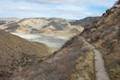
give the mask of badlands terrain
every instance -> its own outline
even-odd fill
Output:
[[[49,18],[51,19],[43,18],[28,18],[7,22],[2,22],[1,20],[0,31],[0,80],[120,80],[120,21],[120,0],[118,0],[114,5],[114,6],[106,11],[102,16],[98,17],[89,17],[82,20],[67,20],[56,18]]]
[[[51,19],[43,18],[27,18],[25,19],[19,20],[12,22],[10,22],[6,24],[1,25],[1,29],[6,31],[23,38],[28,40],[30,41],[42,43],[46,45],[52,49],[52,51],[58,50],[64,43],[72,37],[80,33],[85,29],[79,25],[80,26],[76,26],[72,25],[66,20],[58,18],[49,18]]]

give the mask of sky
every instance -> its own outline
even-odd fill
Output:
[[[116,0],[0,0],[0,17],[16,17],[20,18],[37,17],[53,17],[69,19],[79,19],[90,16],[99,16],[112,6],[114,5],[112,4],[114,4]]]

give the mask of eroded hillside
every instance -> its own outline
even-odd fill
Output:
[[[50,19],[44,18],[26,18],[24,19],[8,23],[0,26],[0,29],[4,30],[20,37],[30,41],[35,42],[42,43],[48,46],[51,50],[51,52],[53,52],[59,49],[61,48],[59,47],[62,47],[64,43],[72,37],[80,33],[84,30],[84,28],[80,26],[72,26],[67,20],[58,18],[48,18]]]

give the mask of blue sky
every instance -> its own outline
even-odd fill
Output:
[[[105,13],[105,10],[109,8],[114,4],[116,0],[0,0],[0,17],[17,17],[21,18],[28,17],[54,17],[70,19],[79,19],[89,16],[96,16],[101,15],[104,11]]]

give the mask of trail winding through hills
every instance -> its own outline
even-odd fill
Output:
[[[41,62],[40,61],[37,57],[36,58],[38,52],[34,53],[36,54],[31,54],[36,50],[33,46],[32,44],[28,43],[24,40],[9,34],[2,31],[1,32],[1,38],[0,42],[2,46],[0,48],[0,54],[1,54],[3,58],[0,58],[1,64],[1,65],[5,65],[7,62],[7,68],[1,67],[0,68],[2,71],[0,74],[4,75],[2,76],[0,76],[0,80],[94,80],[94,60],[95,60],[96,76],[96,80],[109,80],[109,78],[106,72],[104,67],[104,63],[102,58],[99,52],[81,36],[77,36],[72,39],[59,51],[55,54],[52,55],[52,56]],[[19,45],[20,48],[16,48],[16,44]],[[13,44],[12,49],[9,49],[9,47]],[[15,38],[16,43],[12,42],[14,39]],[[93,58],[95,52],[95,56],[96,60]],[[13,69],[14,67],[15,66],[15,69],[11,71],[11,68]],[[20,53],[21,49],[24,53],[24,54],[21,52]],[[10,56],[8,52],[12,53],[11,54]],[[11,55],[14,56],[16,57],[11,57]],[[24,45],[21,43],[24,42]],[[9,38],[9,42],[7,42],[8,40]],[[10,61],[8,64],[8,60]],[[7,77],[5,76],[10,75]],[[5,38],[8,37],[8,39]],[[14,65],[13,65],[14,63],[16,64]],[[5,55],[2,54],[4,53]],[[13,54],[16,53],[18,54]],[[10,68],[10,71],[7,70],[9,70]],[[3,35],[4,33],[4,37]],[[7,52],[6,50],[7,48]],[[15,53],[14,51],[15,49]],[[23,55],[21,55],[22,53]],[[14,62],[15,60],[16,62]],[[9,65],[10,67],[8,67]],[[21,46],[23,47],[20,47]],[[28,47],[29,46],[31,47]],[[25,50],[26,49],[28,50]],[[20,63],[22,64],[19,64]]]

